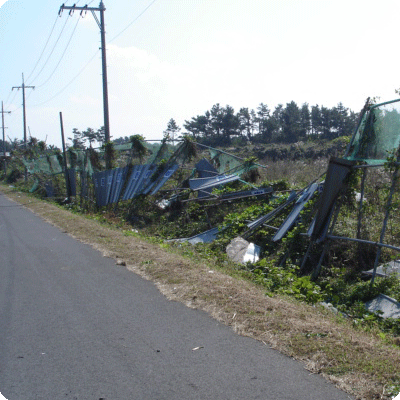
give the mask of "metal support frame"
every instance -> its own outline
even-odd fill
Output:
[[[388,198],[386,204],[386,210],[379,241],[377,242],[366,240],[360,238],[362,213],[362,201],[364,197],[365,183],[368,167],[377,167],[375,166],[361,166],[365,169],[363,175],[361,185],[361,194],[360,205],[358,209],[358,215],[357,238],[352,238],[334,235],[333,232],[340,210],[340,204],[335,204],[334,217],[327,235],[319,261],[313,272],[312,276],[313,280],[317,278],[321,270],[322,263],[329,246],[330,240],[344,240],[354,242],[361,244],[366,244],[374,246],[378,248],[375,260],[371,282],[371,286],[373,285],[379,261],[381,254],[382,248],[386,248],[400,252],[400,247],[390,245],[383,243],[390,214],[391,207],[399,173],[400,166],[400,162],[398,161],[394,163],[396,168],[392,177],[392,182]],[[307,260],[312,246],[317,241],[311,241],[302,262],[300,270],[304,269]],[[354,166],[353,169],[361,168],[359,166]],[[304,235],[308,235],[305,232]]]
[[[358,216],[357,229],[356,236],[359,240],[360,239],[361,231],[362,217],[363,205],[365,186],[365,182],[367,175],[367,173],[368,169],[364,169],[361,184],[361,189],[359,206],[358,211]]]
[[[329,240],[326,240],[324,244],[322,252],[318,263],[312,274],[312,279],[316,280],[320,273],[322,267],[322,263],[326,253],[328,251],[329,247]],[[334,215],[333,220],[329,229],[329,232],[326,237],[328,238],[328,235],[332,233],[336,224],[339,215],[340,209],[340,203],[336,202],[334,206],[334,211],[332,212],[330,217],[328,221],[328,226],[331,220],[333,214]]]
[[[383,242],[386,231],[387,224],[391,208],[394,191],[396,186],[399,169],[399,168],[397,165],[393,174],[392,183],[389,194],[388,200],[387,200],[385,216],[382,227],[379,243]],[[379,245],[374,264],[374,268],[372,277],[371,282],[371,287],[373,284],[375,279],[376,273],[377,268],[381,253],[382,248],[383,247]]]

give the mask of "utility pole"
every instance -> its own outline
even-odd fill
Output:
[[[110,140],[109,112],[108,101],[107,74],[106,54],[105,31],[104,12],[106,9],[102,0],[101,0],[99,6],[100,7],[89,7],[86,5],[82,7],[79,7],[75,5],[71,6],[65,6],[64,4],[60,7],[59,14],[60,16],[63,10],[70,10],[69,16],[70,14],[71,16],[74,10],[80,10],[81,14],[87,11],[91,11],[94,18],[99,27],[101,35],[102,64],[103,96],[103,112],[104,118],[105,140],[106,145]],[[110,161],[106,155],[106,168],[109,169],[111,164],[111,159]],[[100,22],[95,13],[95,11],[99,11],[100,15]]]
[[[10,114],[12,112],[10,111],[4,111],[3,102],[2,100],[2,108],[1,112],[2,116],[2,129],[3,139],[2,137],[3,143],[3,148],[4,172],[4,178],[6,175],[6,157],[5,140],[5,133],[4,118],[4,114],[6,113]]]
[[[36,87],[32,86],[25,86],[24,81],[24,75],[22,72],[22,86],[14,87],[12,87],[12,90],[17,89],[22,89],[23,99],[23,122],[24,142],[24,147],[26,151],[27,144],[26,125],[26,116],[25,97],[25,89],[28,88],[34,89]],[[25,167],[25,181],[27,181],[27,170]]]
[[[62,140],[63,158],[64,171],[66,183],[67,195],[67,201],[70,202],[71,196],[71,186],[69,178],[69,173],[67,165],[66,150],[64,132],[64,131],[62,112],[59,113],[60,118],[61,136]]]

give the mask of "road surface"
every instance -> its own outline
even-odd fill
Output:
[[[88,246],[77,241],[42,220],[26,209],[9,200],[0,193],[0,391],[7,400],[56,400],[60,399],[99,400],[189,400],[193,399],[232,400],[238,399],[289,400],[342,400],[350,398],[319,376],[311,374],[299,363],[252,339],[239,336],[201,311],[190,309],[179,303],[168,301],[151,282],[144,280]]]

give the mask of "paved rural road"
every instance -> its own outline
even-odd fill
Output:
[[[56,400],[60,399],[99,400],[181,400],[200,399],[341,400],[350,398],[318,376],[310,374],[298,363],[252,339],[239,336],[204,313],[167,300],[154,285],[122,267],[116,266],[114,261],[103,257],[89,246],[80,243],[0,194],[0,392],[9,400]]]

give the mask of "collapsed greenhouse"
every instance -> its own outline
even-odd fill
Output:
[[[186,237],[172,238],[178,242],[201,243],[211,242],[230,231],[236,233],[230,240],[240,237],[246,241],[253,240],[253,261],[259,258],[260,253],[278,248],[288,235],[295,233],[300,238],[298,243],[286,246],[278,261],[281,265],[289,258],[298,265],[301,272],[310,271],[314,280],[320,274],[326,255],[332,242],[347,241],[374,248],[376,252],[375,261],[369,274],[373,283],[378,271],[383,249],[396,253],[400,248],[397,244],[384,242],[388,224],[396,208],[395,193],[400,162],[398,151],[400,143],[400,99],[389,102],[372,105],[368,101],[360,116],[359,124],[349,143],[345,154],[341,157],[332,157],[325,172],[300,190],[287,189],[282,191],[268,185],[255,185],[249,177],[261,168],[268,177],[268,166],[259,164],[253,157],[245,159],[221,150],[184,138],[177,146],[171,145],[166,138],[158,143],[150,143],[135,137],[128,143],[114,146],[116,168],[105,170],[104,149],[69,149],[65,155],[57,154],[23,161],[27,169],[35,181],[31,191],[43,187],[49,197],[62,195],[65,180],[67,200],[73,198],[84,207],[115,209],[124,204],[134,205],[137,200],[146,197],[158,210],[167,210],[178,206],[182,214],[189,203],[216,204],[228,203],[231,210],[244,199],[258,199],[269,206],[268,211],[244,220],[233,231],[228,220],[213,226],[213,221],[208,220],[208,229],[195,232]],[[390,177],[390,187],[385,196],[379,233],[373,237],[364,234],[368,216],[366,196],[369,171],[384,168]],[[358,192],[357,205],[352,221],[354,235],[342,232],[341,211],[354,193]],[[66,159],[67,170],[63,167]]]

